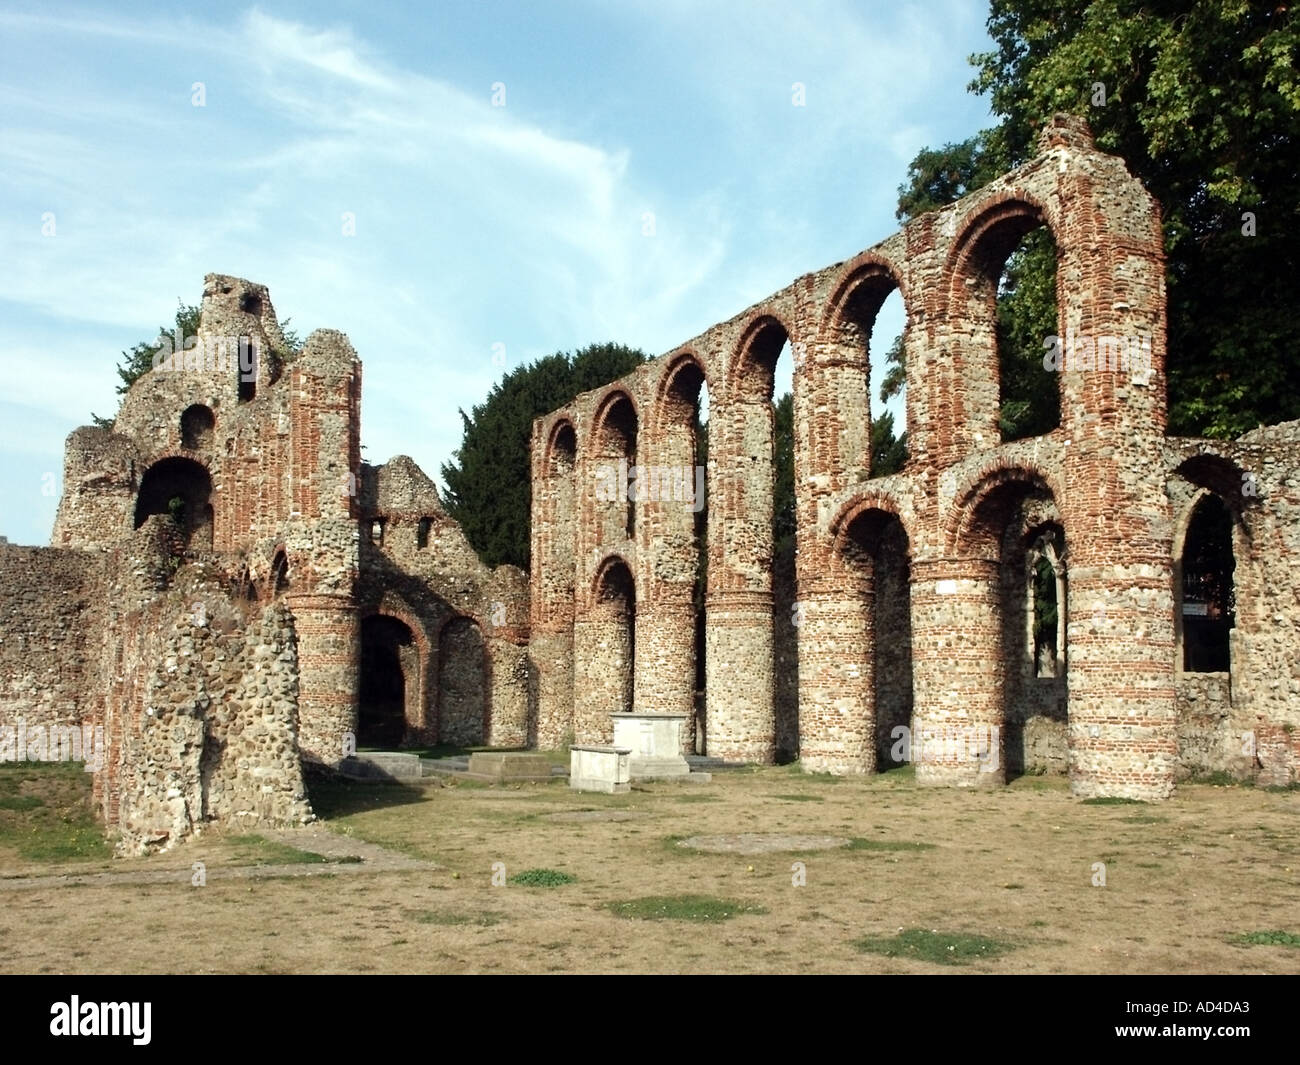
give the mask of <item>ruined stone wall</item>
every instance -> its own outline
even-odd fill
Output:
[[[136,854],[172,846],[210,822],[243,830],[303,823],[311,818],[303,780],[296,735],[298,673],[293,628],[285,608],[274,604],[247,620],[222,597],[197,583],[174,590],[141,612],[121,619],[122,634],[139,634],[114,698],[109,759],[114,769],[104,800],[121,832],[121,853]]]
[[[91,577],[96,561],[80,552],[0,544],[0,727],[81,726],[88,678],[88,632],[83,614],[89,602]]]
[[[1221,500],[1233,520],[1235,624],[1230,636],[1230,671],[1215,673],[1185,672],[1179,615],[1177,669],[1180,761],[1184,772],[1202,774],[1225,772],[1238,777],[1255,776],[1266,784],[1287,785],[1300,777],[1300,589],[1293,562],[1300,547],[1300,423],[1293,422],[1254,430],[1233,442],[1172,439],[1166,445],[1167,490],[1174,514],[1176,574],[1193,508],[1206,494]]]
[[[215,273],[206,278],[197,338],[169,338],[177,352],[133,383],[110,430],[86,427],[69,435],[54,549],[0,548],[0,726],[17,713],[57,722],[83,721],[104,732],[105,752],[93,785],[108,824],[120,829],[125,854],[168,847],[209,822],[246,827],[297,824],[310,817],[300,759],[336,763],[356,748],[363,631],[368,618],[385,614],[411,632],[398,657],[407,695],[405,743],[438,743],[441,721],[454,741],[523,746],[535,732],[528,658],[527,581],[517,569],[484,567],[439,502],[433,485],[409,458],[376,469],[360,463],[360,362],[344,334],[317,329],[296,356],[288,352],[265,287]]]
[[[410,458],[401,455],[380,467],[363,466],[359,504],[361,528],[361,563],[357,595],[361,616],[383,615],[398,619],[411,630],[417,652],[415,670],[421,693],[408,714],[405,742],[409,745],[444,743],[463,745],[525,746],[535,737],[536,727],[530,696],[527,650],[529,630],[527,577],[514,566],[488,567],[480,561],[457,524],[445,511],[433,483]]]
[[[608,604],[596,592],[599,576],[615,557],[629,565],[634,583],[637,709],[691,712],[686,678],[694,672],[693,612],[680,607],[699,541],[686,534],[682,502],[656,495],[635,499],[630,515],[602,489],[602,471],[620,456],[643,470],[682,463],[683,375],[707,381],[710,409],[705,691],[709,753],[769,762],[794,731],[784,708],[791,671],[797,670],[799,751],[805,766],[835,772],[872,772],[884,747],[881,734],[911,706],[912,756],[922,783],[990,786],[1007,779],[1007,726],[1017,729],[1014,772],[1067,769],[1075,794],[1162,798],[1172,793],[1181,740],[1175,677],[1174,510],[1167,483],[1164,261],[1159,206],[1116,158],[1097,152],[1082,121],[1060,115],[1043,130],[1036,159],[849,260],[813,273],[604,388],[534,423],[532,610],[542,735],[555,736],[570,723],[579,739],[594,740],[619,702],[620,684],[602,683],[613,647]],[[1049,227],[1058,251],[1058,334],[1072,361],[1044,372],[1043,387],[1060,390],[1060,427],[1034,439],[1002,442],[995,306],[1001,264],[1022,236],[1039,225]],[[793,349],[797,539],[797,660],[792,666],[774,599],[772,545],[772,371],[785,343]],[[898,475],[872,477],[868,340],[877,311],[895,288],[905,301],[908,463]],[[1064,677],[1033,677],[1025,611],[1023,541],[1048,514],[1063,532],[1068,574],[1062,633]],[[1295,645],[1290,621],[1253,629],[1242,651],[1289,677]],[[1284,742],[1280,724],[1296,701],[1285,678],[1270,686],[1257,728],[1276,762]],[[905,545],[908,626],[900,625],[898,570],[880,559],[890,536]],[[1267,534],[1295,558],[1281,523]],[[1294,619],[1294,602],[1272,614]]]

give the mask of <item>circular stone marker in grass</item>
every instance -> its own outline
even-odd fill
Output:
[[[834,836],[779,834],[742,833],[730,835],[696,836],[680,840],[677,846],[715,853],[730,853],[746,855],[787,852],[800,852],[836,849],[850,844],[849,838]]]

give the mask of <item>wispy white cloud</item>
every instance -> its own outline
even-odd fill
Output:
[[[11,400],[49,420],[41,463],[77,422],[112,405],[116,353],[173,315],[177,295],[193,303],[207,271],[238,273],[270,285],[278,312],[301,330],[324,325],[348,332],[366,365],[363,429],[372,462],[406,451],[434,474],[460,440],[456,407],[471,408],[505,369],[544,352],[608,338],[663,351],[811,269],[890,232],[893,189],[916,146],[936,138],[935,104],[909,116],[955,53],[934,22],[965,30],[975,16],[963,5],[866,13],[848,3],[699,5],[655,4],[577,13],[610,34],[645,80],[603,72],[615,94],[583,96],[583,76],[558,42],[521,40],[478,57],[487,69],[511,71],[509,105],[494,107],[487,87],[404,50],[390,23],[386,36],[369,23],[286,19],[257,6],[236,17],[0,11],[0,28],[15,59],[0,76],[6,135],[0,140],[1,260],[0,351],[7,367],[39,368]],[[10,437],[0,437],[0,488],[31,473]],[[807,82],[808,107],[793,109],[788,90],[795,79]],[[191,83],[204,82],[206,107],[191,106]],[[343,235],[343,213],[355,216],[356,236]],[[492,360],[495,343],[505,344],[506,367]],[[41,231],[47,212],[56,217],[56,235]]]

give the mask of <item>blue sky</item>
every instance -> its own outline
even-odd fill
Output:
[[[268,285],[278,314],[303,335],[320,326],[347,332],[364,363],[363,457],[374,464],[406,452],[435,478],[461,439],[457,409],[479,402],[505,370],[542,355],[609,339],[660,354],[811,270],[848,257],[895,231],[896,190],[918,149],[960,139],[991,123],[986,101],[968,94],[968,54],[989,48],[982,2],[576,3],[347,4],[0,6],[0,361],[0,533],[16,543],[47,543],[57,502],[64,438],[95,413],[115,413],[118,354],[172,319],[178,299],[197,304],[206,272],[233,273]],[[903,324],[896,295],[877,326],[878,352]],[[805,106],[793,105],[793,83],[805,85]],[[355,236],[344,236],[343,213],[355,216]],[[194,106],[194,83],[203,82],[204,106]]]

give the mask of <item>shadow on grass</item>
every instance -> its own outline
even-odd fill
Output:
[[[304,777],[309,801],[317,818],[328,821],[383,808],[416,804],[432,800],[423,787],[414,787],[397,782],[378,780],[357,781],[342,776],[330,770],[312,765],[304,765]]]

